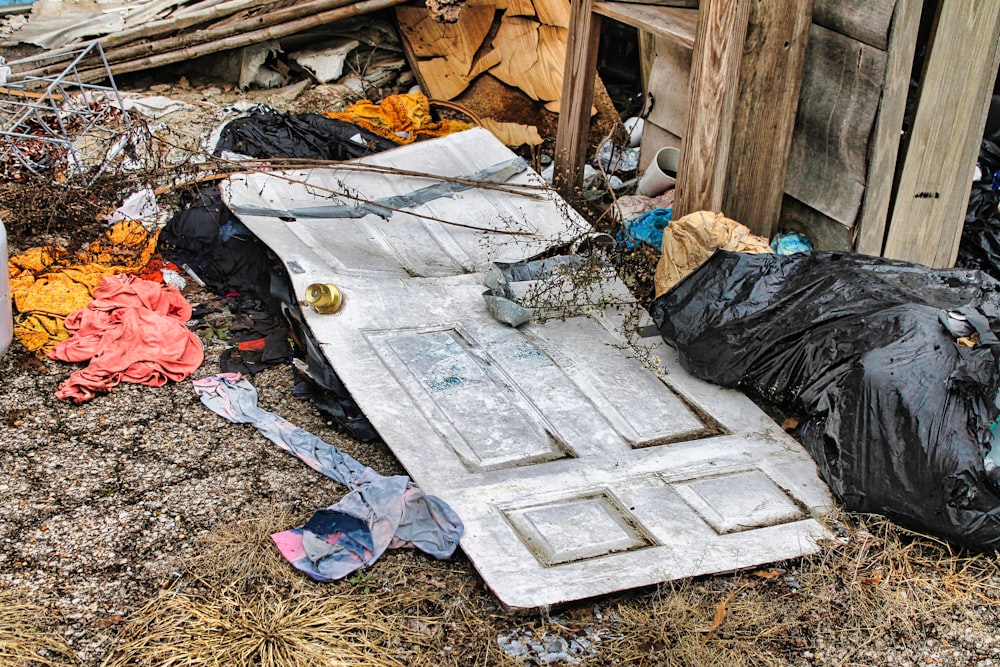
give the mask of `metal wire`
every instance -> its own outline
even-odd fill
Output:
[[[94,41],[79,50],[68,66],[56,76],[27,76],[17,80],[8,80],[0,84],[0,160],[16,161],[26,170],[40,176],[47,176],[57,183],[88,186],[105,171],[120,150],[121,137],[127,134],[131,126],[100,42]],[[106,85],[85,83],[80,74],[80,62],[98,60],[106,73]],[[46,55],[23,61],[24,71],[44,65]]]

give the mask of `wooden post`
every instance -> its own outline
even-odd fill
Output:
[[[690,85],[690,111],[678,170],[674,210],[675,218],[700,210],[722,210],[723,193],[730,155],[732,132],[738,94],[739,71],[750,13],[751,0],[702,0],[699,9],[698,24],[693,52]]]
[[[777,226],[783,198],[787,164],[796,117],[812,11],[812,0],[760,0],[752,4],[740,69],[737,103],[733,118],[732,146],[723,191],[722,209],[727,216],[748,226],[754,233],[769,238]]]
[[[571,10],[556,144],[553,181],[556,188],[565,198],[572,198],[574,189],[580,186],[587,154],[591,110],[594,92],[600,31],[600,17],[593,12],[593,0],[573,0]]]
[[[885,244],[884,256],[942,268],[952,267],[957,256],[976,160],[1000,57],[1000,3],[995,0],[941,0],[931,43],[926,54],[918,98]]]
[[[690,111],[678,175],[675,217],[703,209],[719,211],[747,225],[754,232],[769,237],[779,218],[787,163],[799,94],[812,7],[810,0],[702,0],[692,63]]]
[[[867,179],[857,231],[856,252],[879,256],[882,252],[897,160],[899,153],[900,138],[916,46],[923,0],[897,0],[888,39],[885,82],[873,131]]]

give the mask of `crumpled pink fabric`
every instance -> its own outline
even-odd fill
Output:
[[[51,358],[69,362],[91,361],[87,368],[74,372],[56,391],[56,398],[67,402],[83,403],[123,382],[162,386],[169,380],[178,381],[186,378],[200,366],[205,357],[200,339],[183,324],[191,318],[192,308],[176,288],[126,275],[114,275],[103,278],[94,293],[94,298],[86,308],[70,313],[64,323],[71,336],[48,352]]]

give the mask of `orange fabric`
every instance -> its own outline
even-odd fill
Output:
[[[264,338],[257,339],[239,342],[236,347],[242,351],[262,351],[265,349],[266,339]]]
[[[82,403],[124,381],[152,386],[162,386],[168,381],[179,381],[193,373],[205,359],[200,339],[183,324],[191,318],[192,308],[176,287],[159,285],[133,276],[114,275],[105,277],[95,291],[93,299],[86,308],[75,312],[66,318],[65,327],[74,335],[51,349],[50,358],[73,362],[91,361],[86,368],[75,372],[57,389],[56,396],[61,400]]]
[[[342,113],[326,112],[328,117],[349,122],[400,144],[407,144],[422,138],[437,137],[468,129],[471,125],[451,120],[433,121],[428,99],[422,92],[387,96],[378,105],[366,99],[353,104]]]
[[[163,260],[159,255],[154,255],[138,275],[140,278],[157,283],[164,283],[162,270],[169,270],[179,274],[181,270],[177,265],[171,262]]]
[[[14,335],[29,351],[44,353],[69,336],[62,321],[68,315],[87,306],[95,290],[105,276],[121,273],[137,273],[145,267],[155,251],[159,231],[149,231],[135,220],[125,220],[108,228],[103,237],[76,254],[69,253],[66,249],[48,246],[32,248],[9,259],[9,271],[12,299],[15,310]]]

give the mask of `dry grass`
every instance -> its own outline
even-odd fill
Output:
[[[605,615],[598,620],[591,603],[539,615],[519,616],[501,610],[464,560],[437,562],[408,550],[387,553],[378,564],[341,583],[316,584],[294,572],[277,554],[266,535],[296,521],[275,515],[229,527],[215,537],[183,577],[140,611],[121,633],[121,643],[104,667],[195,665],[283,667],[342,665],[522,665],[499,650],[496,639],[517,627],[536,637],[557,635],[568,639],[585,636],[581,627],[605,627],[604,638],[582,664],[773,666],[801,662],[802,652],[826,646],[852,647],[827,664],[850,664],[855,653],[883,637],[922,639],[928,626],[946,614],[969,612],[968,623],[976,623],[972,606],[1000,607],[1000,573],[995,556],[955,552],[944,543],[907,532],[878,517],[852,515],[833,523],[840,535],[815,556],[776,567],[662,585],[657,591],[624,595],[598,602]]]
[[[12,593],[0,594],[0,665],[7,667],[61,667],[78,664],[72,651],[60,636],[45,628],[48,624],[45,610],[15,598]]]
[[[1000,568],[995,554],[960,553],[936,539],[907,532],[882,517],[854,515],[830,521],[841,535],[817,554],[784,566],[725,576],[667,584],[640,605],[632,600],[617,605],[623,630],[621,638],[605,645],[605,655],[611,654],[623,665],[785,665],[808,649],[826,646],[851,647],[830,664],[849,664],[858,651],[885,637],[924,642],[928,627],[949,614],[960,614],[972,626],[979,623],[973,607],[1000,608]]]
[[[483,624],[475,609],[463,598],[475,588],[475,581],[462,572],[468,584],[455,586],[450,572],[454,564],[426,567],[430,561],[412,553],[388,553],[374,569],[360,571],[343,582],[317,584],[293,570],[279,555],[267,535],[298,522],[287,515],[272,514],[223,528],[207,541],[203,554],[187,565],[183,574],[138,612],[121,631],[119,644],[104,663],[105,667],[196,665],[216,665],[229,667],[410,666],[468,663],[457,656],[448,637],[457,629],[461,634]]]

